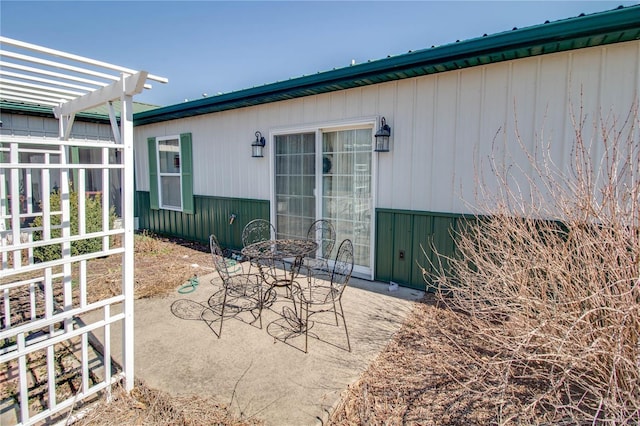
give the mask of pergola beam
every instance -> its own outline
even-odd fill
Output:
[[[92,70],[84,68],[78,66],[70,65],[59,62],[49,60],[4,50],[0,50],[0,56],[4,58],[8,58],[32,63],[38,65],[45,66],[71,72],[73,72],[113,81],[117,81],[118,77],[117,75]]]
[[[75,89],[80,90],[85,92],[88,91],[95,90],[95,87],[89,87],[63,81],[55,80],[48,78],[40,77],[28,74],[20,73],[9,71],[5,71],[4,74],[6,76],[24,80],[47,84],[48,85],[55,85],[71,89]]]
[[[32,44],[0,36],[0,42],[1,42],[7,45],[38,52],[72,61],[110,70],[120,73],[133,74],[138,71],[127,68],[73,54]],[[168,83],[168,79],[160,76],[149,74],[147,78],[151,80],[163,83]]]
[[[54,114],[56,118],[99,106],[113,100],[120,99],[123,95],[130,96],[141,93],[144,88],[144,84],[149,74],[145,71],[140,71],[133,75],[124,76],[118,81],[108,86],[91,92],[83,96],[61,104],[54,108]]]
[[[36,102],[42,105],[52,106],[53,107],[59,105],[59,100],[50,99],[47,97],[40,95],[10,91],[2,91],[0,96],[3,100],[7,100],[21,102]]]
[[[49,76],[61,81],[72,81],[91,85],[97,87],[95,88],[108,86],[108,83],[89,79],[72,75],[52,71],[5,61],[0,61],[0,67],[5,68],[23,71],[38,75]]]
[[[45,85],[26,82],[26,81],[4,78],[0,77],[0,87],[13,88],[26,88],[30,89],[39,90],[43,92],[50,92],[52,93],[68,95],[72,97],[78,97],[83,96],[86,92],[75,91],[64,88]]]
[[[64,94],[68,96],[60,96],[59,100],[80,97],[109,86],[109,84],[119,84],[123,77],[135,75],[138,71],[81,56],[39,46],[0,36],[0,65],[1,69],[0,90],[0,100],[6,91],[21,91],[26,88],[39,91],[44,95],[48,95],[49,99],[44,99],[43,105],[47,105],[52,94]],[[153,75],[147,73],[142,87],[150,89],[151,85],[146,83],[147,79],[165,83],[169,81],[165,78]],[[13,69],[21,72],[9,71]]]

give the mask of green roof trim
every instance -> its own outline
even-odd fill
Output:
[[[619,7],[613,10],[575,17],[495,34],[416,51],[369,62],[219,95],[134,114],[134,125],[141,125],[257,105],[402,79],[551,53],[640,39],[640,6]]]
[[[12,101],[0,100],[0,111],[11,113],[35,115],[49,117],[54,117],[53,108],[49,106],[45,106],[37,104],[32,104]],[[108,108],[105,104],[76,114],[76,119],[83,121],[102,123],[110,123]],[[137,113],[157,108],[158,106],[137,102],[133,102],[133,106],[134,114]],[[117,119],[121,114],[120,101],[114,101],[113,104]]]

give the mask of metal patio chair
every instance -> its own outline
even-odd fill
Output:
[[[244,247],[257,242],[269,240],[276,234],[275,228],[268,220],[262,219],[254,219],[245,226],[242,233],[242,243]]]
[[[222,327],[225,316],[225,311],[233,310],[234,315],[244,312],[251,312],[254,318],[251,324],[258,320],[262,329],[262,320],[261,315],[264,302],[262,280],[260,274],[241,273],[230,270],[228,259],[223,256],[223,252],[214,234],[209,236],[210,244],[210,248],[213,259],[214,265],[222,281],[222,289],[210,297],[209,302],[209,306],[214,313],[217,313],[216,309],[219,308],[220,318],[220,325],[218,335],[219,339],[221,335]],[[255,310],[259,311],[257,315],[253,314]]]
[[[305,352],[307,352],[309,330],[313,325],[309,318],[323,312],[334,312],[335,326],[339,326],[338,316],[342,319],[347,342],[348,351],[351,351],[348,331],[341,299],[344,291],[351,277],[354,265],[353,243],[347,238],[339,246],[329,280],[325,279],[326,275],[312,276],[306,288],[295,282],[294,296],[300,303],[300,315],[297,319],[300,330],[305,332]],[[283,315],[287,318],[287,313],[283,311]],[[289,323],[295,322],[288,318]],[[289,309],[289,318],[291,314]]]
[[[253,267],[259,268],[262,274],[264,281],[271,285],[271,287],[279,287],[281,283],[286,282],[291,271],[287,266],[285,259],[268,259],[249,259],[249,273]],[[276,235],[276,230],[273,224],[264,219],[254,219],[247,224],[243,230],[242,237],[243,247],[259,242],[272,240]]]
[[[276,232],[275,227],[268,220],[262,219],[255,219],[246,224],[242,232],[242,243],[244,248],[254,243],[271,240],[273,235],[275,238]],[[260,267],[258,259],[249,259],[249,268],[247,272],[250,273],[253,266]]]
[[[319,275],[323,273],[328,277],[330,271],[328,262],[334,247],[336,239],[336,234],[335,229],[331,222],[325,219],[320,219],[313,222],[310,226],[307,232],[307,239],[318,242],[318,248],[315,253],[304,258],[301,265],[306,272],[307,276]]]

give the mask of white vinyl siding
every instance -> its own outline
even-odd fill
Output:
[[[137,150],[144,154],[144,140],[150,136],[178,134],[187,131],[201,142],[194,145],[194,194],[263,200],[270,199],[274,169],[273,160],[274,136],[278,129],[300,128],[309,129],[332,122],[384,116],[391,127],[391,152],[374,155],[375,207],[408,210],[460,213],[472,213],[476,185],[481,176],[492,177],[489,161],[492,156],[515,154],[518,149],[515,126],[529,149],[537,139],[544,137],[560,164],[568,164],[573,128],[569,113],[583,105],[588,127],[602,115],[625,116],[638,98],[640,75],[640,40],[525,58],[284,101],[136,127]],[[264,159],[251,158],[251,146],[256,129],[268,135]],[[137,156],[137,189],[149,190],[148,167],[143,154]],[[496,185],[487,179],[487,186]]]

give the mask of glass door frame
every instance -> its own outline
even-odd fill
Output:
[[[277,215],[276,205],[275,174],[276,168],[275,163],[276,159],[275,138],[283,135],[303,133],[315,133],[316,161],[315,191],[316,215],[317,220],[322,218],[322,157],[323,133],[349,130],[370,128],[372,141],[371,172],[371,194],[372,210],[370,228],[369,267],[364,267],[360,265],[354,265],[353,276],[372,280],[375,275],[375,233],[378,178],[378,154],[374,151],[376,126],[379,122],[380,116],[368,116],[363,118],[319,122],[307,125],[281,127],[269,129],[268,144],[274,148],[268,150],[270,183],[270,216],[273,222]],[[336,251],[340,242],[336,240]],[[331,255],[335,256],[335,250]]]

